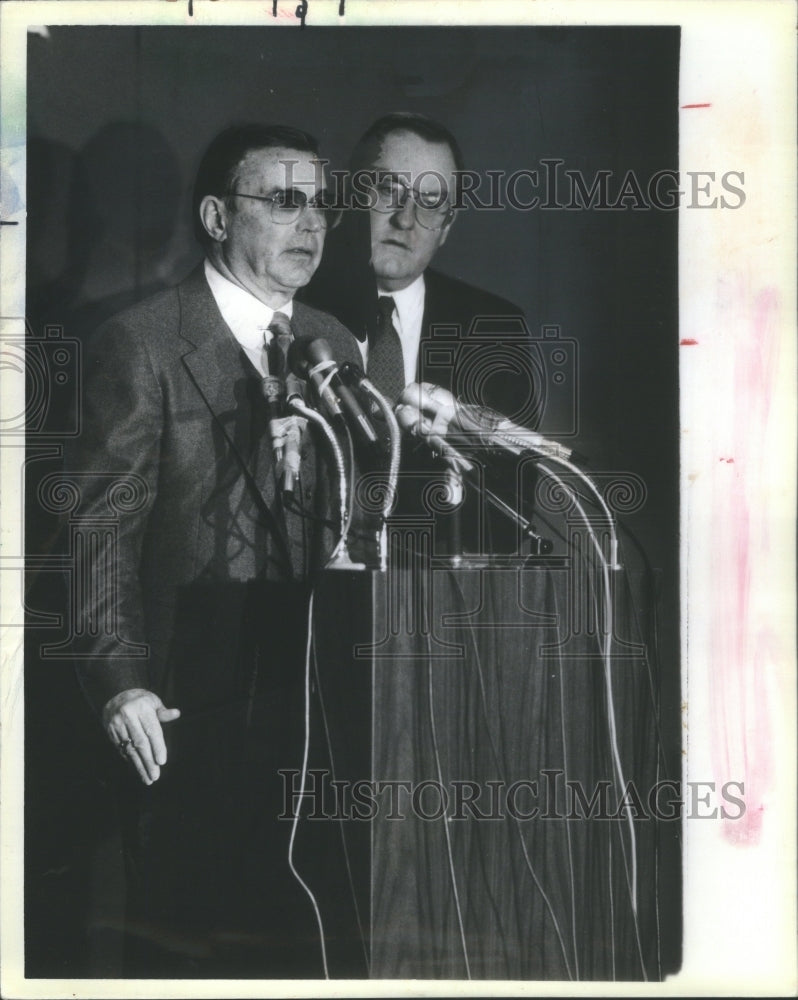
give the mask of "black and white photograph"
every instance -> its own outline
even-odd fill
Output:
[[[712,51],[709,3],[609,5],[605,21],[579,4],[507,5],[504,17],[450,3],[419,13],[417,4],[164,2],[147,4],[9,3],[0,15],[2,53],[16,52],[3,80],[1,243],[4,515],[4,698],[4,996],[108,996],[192,996],[210,980],[227,996],[326,988],[324,982],[439,984],[653,990],[718,995],[740,982],[751,995],[795,982],[794,550],[795,330],[794,156],[795,103],[777,90],[795,63],[795,44],[778,41],[792,4],[736,4]]]

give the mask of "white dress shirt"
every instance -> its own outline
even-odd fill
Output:
[[[277,311],[263,303],[250,293],[224,276],[206,259],[204,268],[209,287],[224,320],[254,366],[261,375],[267,374],[263,367],[263,347],[273,336],[268,330],[275,312],[279,311],[291,319],[294,301],[290,300]]]
[[[412,283],[402,290],[391,292],[378,289],[378,296],[391,296],[394,301],[394,309],[392,315],[392,322],[398,334],[402,348],[404,366],[405,386],[415,381],[416,375],[425,300],[425,286],[423,273]],[[368,341],[359,343],[364,366],[364,370],[368,371]]]

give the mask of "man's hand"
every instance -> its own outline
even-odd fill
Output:
[[[108,701],[104,707],[102,715],[103,724],[111,741],[134,765],[142,781],[148,786],[160,776],[160,767],[167,762],[167,754],[161,724],[176,719],[181,715],[179,709],[166,709],[158,695],[145,689],[135,688],[123,691]]]

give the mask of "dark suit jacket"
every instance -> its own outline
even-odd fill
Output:
[[[539,363],[522,310],[511,302],[430,268],[425,271],[425,300],[416,379],[443,386],[464,401],[490,407],[527,426],[536,426],[541,405]],[[317,276],[302,293],[305,300],[332,313],[362,341],[373,332],[377,310],[377,290],[374,276],[357,254],[363,237],[349,229],[338,252],[332,241]],[[440,543],[435,542],[436,549],[447,550],[451,522],[438,510],[431,519],[424,495],[432,496],[426,488],[433,480],[442,479],[442,463],[430,457],[424,443],[415,446],[405,438],[396,514],[436,521]],[[466,552],[514,552],[520,543],[514,524],[484,504],[478,504],[471,488],[461,518]],[[515,461],[479,450],[480,476],[511,505],[519,503]],[[350,273],[344,278],[341,254],[350,252]],[[534,487],[527,473],[522,494],[529,497]]]
[[[532,381],[526,368],[519,370],[519,355],[529,355],[530,337],[521,308],[504,299],[428,267],[425,273],[425,300],[416,380],[442,385],[467,401],[491,406],[510,416],[522,414],[523,402],[530,397]],[[377,287],[373,275],[355,262],[346,275],[339,260],[323,264],[317,276],[301,294],[302,299],[334,315],[363,342],[373,334],[377,313]]]
[[[264,630],[256,627],[267,612],[288,631],[291,588],[299,589],[320,558],[324,542],[318,520],[283,508],[274,479],[265,410],[256,373],[223,320],[200,267],[181,284],[143,302],[104,323],[86,349],[80,435],[67,453],[66,471],[80,490],[80,506],[72,520],[83,540],[77,542],[88,585],[76,581],[75,596],[83,629],[79,675],[96,709],[121,690],[142,686],[197,712],[239,695],[251,682],[247,660],[263,651]],[[296,338],[326,337],[339,359],[359,360],[355,340],[335,319],[296,303],[292,321]],[[319,477],[312,435],[305,436],[300,501],[306,515],[322,512],[324,476]],[[273,585],[266,604],[252,590],[254,582]],[[274,631],[269,641],[280,653]]]

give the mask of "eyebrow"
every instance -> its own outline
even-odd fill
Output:
[[[293,191],[297,191],[303,194],[307,194],[303,187],[309,187],[310,183],[309,181],[307,185],[303,186],[300,182],[289,187],[284,187],[277,185],[270,187],[264,194],[269,195],[280,193],[288,193]],[[314,188],[314,190],[324,190],[322,189],[318,189]]]
[[[406,187],[410,187],[408,177],[409,171],[392,171],[381,168],[374,168],[371,172],[375,174],[376,181],[396,181]]]

